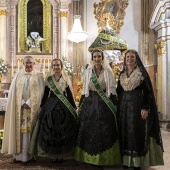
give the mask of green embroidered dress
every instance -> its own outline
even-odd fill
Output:
[[[115,109],[114,104],[116,104],[116,95],[111,95],[109,100],[105,95],[105,91],[106,85],[104,77],[104,69],[98,78],[93,74],[89,86],[89,97],[82,96],[80,109],[79,114],[79,129],[76,149],[75,156],[75,160],[91,164],[98,165],[112,165],[120,163],[120,155],[118,135],[116,113]]]

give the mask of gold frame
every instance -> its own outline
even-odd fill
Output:
[[[99,33],[100,32],[102,28],[106,25],[106,19],[108,19],[109,25],[114,29],[117,34],[120,33],[120,29],[122,25],[123,27],[124,22],[125,10],[128,5],[128,0],[100,0],[101,2],[97,3],[99,4],[94,3],[94,14],[96,19],[98,20],[97,23],[99,29]],[[107,7],[110,7],[110,3],[116,4],[116,10],[117,10],[115,15],[110,11],[109,10],[112,10],[115,6],[114,4],[112,8],[111,6],[108,11]]]
[[[27,34],[27,5],[29,0],[21,0],[21,1],[18,7],[18,42],[18,53],[26,53],[27,49],[26,44],[26,40],[28,35]],[[51,9],[51,5],[49,0],[41,0],[43,4],[43,14],[46,14],[44,15],[43,16],[43,38],[47,39],[46,40],[43,44],[43,53],[50,53],[52,52],[51,45],[52,40],[51,39]]]

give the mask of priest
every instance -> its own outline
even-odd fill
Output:
[[[30,56],[26,56],[24,59],[24,69],[17,72],[12,81],[9,92],[7,106],[5,115],[4,130],[4,134],[1,152],[9,154],[14,156],[14,161],[29,162],[32,158],[29,152],[29,144],[31,132],[37,120],[38,115],[41,101],[43,95],[44,89],[44,81],[42,75],[33,69],[35,64],[34,59]]]

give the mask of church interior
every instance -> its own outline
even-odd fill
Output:
[[[3,129],[3,124],[8,93],[11,82],[16,72],[23,68],[23,58],[26,56],[32,56],[35,60],[35,69],[39,71],[43,74],[44,80],[50,70],[52,59],[59,58],[63,61],[64,67],[69,75],[73,85],[75,102],[76,100],[77,104],[80,100],[82,87],[82,76],[85,69],[90,60],[92,51],[97,48],[103,51],[110,63],[113,63],[113,71],[116,78],[121,70],[124,59],[124,53],[129,49],[135,49],[138,53],[144,65],[150,76],[157,104],[159,117],[161,128],[166,130],[164,139],[169,137],[168,132],[170,128],[170,37],[170,0],[77,0],[0,0],[0,129]]]

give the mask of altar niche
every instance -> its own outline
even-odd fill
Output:
[[[18,5],[18,37],[17,54],[26,54],[30,53],[35,55],[40,53],[45,54],[52,54],[52,7],[49,0],[21,0],[19,4]]]

